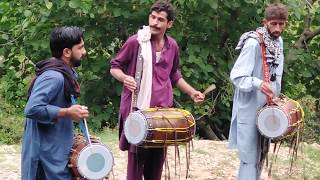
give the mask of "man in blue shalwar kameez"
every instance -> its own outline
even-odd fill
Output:
[[[256,117],[257,113],[267,102],[267,97],[274,97],[279,95],[281,90],[281,82],[283,71],[283,42],[280,36],[286,25],[288,17],[288,11],[286,6],[280,3],[276,3],[268,6],[265,11],[265,17],[263,21],[264,26],[256,29],[258,30],[244,33],[241,37],[236,49],[241,49],[241,52],[230,74],[230,78],[235,87],[231,122],[229,138],[229,148],[238,148],[239,152],[240,164],[238,180],[256,180],[260,179],[261,170],[263,163],[264,150],[262,144],[266,144],[266,150],[270,144],[261,142],[261,136],[258,131],[256,125]],[[269,68],[270,80],[264,80],[262,54],[260,44],[262,40],[266,47],[266,63]]]
[[[22,155],[21,170],[22,180],[43,180],[47,179],[58,180],[66,180],[72,178],[68,166],[69,155],[73,142],[73,121],[77,122],[81,119],[88,117],[89,113],[86,107],[78,105],[71,105],[71,96],[79,96],[79,86],[76,79],[76,74],[73,68],[79,66],[86,53],[84,46],[83,33],[81,29],[77,27],[60,27],[55,29],[51,32],[50,39],[50,46],[53,57],[47,60],[41,61],[36,64],[36,76],[32,82],[29,89],[28,100],[24,112],[26,117],[22,145]]]

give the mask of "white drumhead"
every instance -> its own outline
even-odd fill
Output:
[[[286,131],[288,127],[288,123],[289,123],[286,115],[283,111],[276,106],[269,106],[271,107],[266,107],[259,112],[257,118],[257,125],[260,132],[265,136],[271,138],[275,138],[280,136],[283,135]]]
[[[145,117],[141,112],[137,111],[130,113],[125,123],[124,130],[125,135],[129,143],[136,145],[140,144],[146,139],[147,133],[147,121]]]
[[[78,160],[78,170],[79,172],[84,178],[96,180],[97,179],[101,179],[107,176],[112,169],[114,163],[113,160],[113,156],[111,152],[108,148],[103,145],[97,144],[93,144],[87,146],[83,148],[79,155]]]

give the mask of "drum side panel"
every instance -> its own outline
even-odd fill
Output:
[[[288,134],[292,132],[296,129],[298,121],[301,120],[302,114],[301,115],[301,110],[295,102],[291,100],[288,100],[288,102],[286,104],[282,105],[285,109],[285,110],[290,118],[289,119],[289,123]]]
[[[302,111],[298,103],[287,97],[282,97],[284,98],[279,98],[275,101],[279,108],[287,115],[288,119],[288,126],[287,130],[284,134],[282,138],[287,136],[294,132],[297,128],[299,124],[302,117]]]
[[[264,108],[258,113],[257,120],[257,126],[259,131],[265,136],[271,138],[276,138],[281,136],[287,131],[288,125],[288,118],[285,112],[284,112],[276,106],[269,106]]]
[[[195,134],[195,121],[193,117],[190,113],[185,113],[188,111],[181,111],[171,108],[167,110],[153,111],[149,111],[143,112],[147,119],[148,123],[152,128],[147,129],[149,132],[146,141],[150,147],[150,143],[161,144],[173,144],[189,142]]]
[[[78,167],[79,173],[83,176],[81,177],[85,177],[89,179],[100,179],[107,176],[110,172],[112,169],[114,163],[113,156],[111,152],[106,146],[99,144],[93,144],[85,147],[81,152],[78,159]]]
[[[124,133],[129,143],[136,145],[140,144],[146,139],[148,126],[147,121],[145,117],[141,112],[138,111],[130,113],[125,123],[124,129]]]
[[[78,170],[78,160],[80,153],[85,146],[86,148],[86,141],[84,137],[79,135],[74,138],[74,143],[73,145],[70,153],[69,166],[71,168],[72,172],[75,177],[81,177],[81,175]]]

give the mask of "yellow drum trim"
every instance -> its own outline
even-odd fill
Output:
[[[160,111],[176,111],[181,112],[186,116],[190,114],[192,114],[188,111],[183,109],[175,108],[148,108],[141,111],[151,112]]]
[[[179,143],[183,142],[182,143],[188,140],[190,140],[193,138],[185,138],[183,139],[168,140],[145,140],[145,142],[152,143],[176,143],[174,142],[178,143],[181,142]]]
[[[186,117],[181,118],[177,119],[179,118],[174,118],[174,115],[172,115],[172,116],[168,118],[168,116],[152,116],[152,120],[162,120],[167,119],[168,120],[172,119],[179,120],[186,120]],[[192,121],[188,119],[188,123],[191,125],[194,125],[195,123],[195,121]]]
[[[147,129],[151,131],[166,132],[188,132],[188,129],[190,129],[190,127],[186,128],[161,128]]]
[[[185,116],[177,115],[154,115],[153,114],[152,119],[163,119],[163,117],[166,117],[167,119],[171,119],[184,120],[185,118]]]
[[[302,107],[301,107],[300,103],[294,100],[291,100],[295,103],[296,103],[297,106],[300,110],[302,115],[301,119],[304,120],[304,116],[305,114]]]

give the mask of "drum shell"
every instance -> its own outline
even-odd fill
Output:
[[[301,110],[299,108],[296,103],[289,99],[285,99],[287,100],[278,100],[278,102],[276,102],[279,108],[280,106],[286,114],[287,114],[288,118],[289,125],[286,132],[285,132],[283,136],[290,134],[296,130],[298,121],[302,118]]]
[[[81,136],[77,136],[74,138],[74,142],[71,150],[69,162],[69,166],[71,169],[74,176],[75,177],[81,177],[81,176],[77,168],[77,162],[79,154],[83,148],[85,148],[87,146],[85,138]]]
[[[145,139],[141,143],[137,144],[144,147],[156,148],[158,147],[162,147],[165,145],[171,145],[184,144],[192,140],[196,130],[195,125],[195,121],[191,113],[186,111],[175,108],[166,108],[158,109],[154,108],[150,108],[145,110],[140,110],[140,113],[144,116],[147,126],[147,130]]]
[[[302,111],[299,105],[294,101],[287,97],[280,97],[282,98],[277,98],[273,100],[273,102],[274,104],[270,106],[267,106],[261,109],[258,114],[257,123],[258,125],[259,116],[262,112],[271,108],[275,108],[281,111],[286,115],[286,119],[282,119],[281,121],[285,120],[286,121],[288,122],[288,125],[285,130],[281,135],[273,137],[270,137],[266,136],[269,138],[276,139],[280,139],[284,138],[289,135],[295,132],[298,126],[299,121],[303,118],[302,115]],[[266,135],[265,134],[258,126],[258,129],[262,135]]]
[[[79,172],[77,164],[78,159],[82,150],[88,146],[85,138],[81,135],[77,135],[76,137],[75,135],[74,141],[70,154],[69,162],[69,166],[74,177],[75,178],[83,178],[81,174]],[[106,146],[102,144],[100,140],[94,137],[90,137],[91,144],[98,144],[106,147]]]

